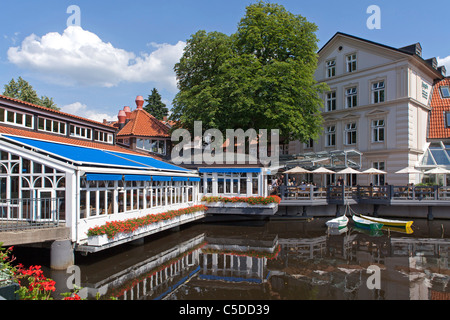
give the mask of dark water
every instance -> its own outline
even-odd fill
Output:
[[[115,297],[120,300],[282,300],[408,300],[412,299],[431,300],[450,299],[449,272],[450,221],[436,221],[415,220],[412,235],[392,230],[372,233],[351,227],[339,234],[329,234],[325,226],[326,219],[301,220],[255,221],[202,223],[189,225],[176,232],[167,232],[157,236],[145,238],[145,243],[138,246],[126,245],[86,256],[76,255],[76,265],[80,267],[81,295],[90,299]],[[48,271],[61,287],[57,290],[64,293],[68,275],[64,272]],[[27,255],[28,259],[39,261],[39,257]],[[369,267],[380,268],[373,273],[368,272]]]

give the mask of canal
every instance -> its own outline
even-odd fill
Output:
[[[339,233],[330,234],[325,226],[326,218],[305,219],[279,218],[278,220],[252,221],[204,222],[188,225],[176,231],[168,231],[155,236],[147,237],[143,243],[129,244],[85,256],[75,254],[76,267],[72,273],[47,270],[47,274],[57,282],[57,294],[68,291],[66,285],[73,283],[83,287],[79,294],[89,299],[147,300],[369,300],[438,300],[450,298],[449,271],[450,220],[415,220],[412,234],[394,230],[383,230],[372,233],[351,226]],[[45,267],[48,260],[44,251],[18,248],[16,254],[18,261],[27,264],[41,264]]]

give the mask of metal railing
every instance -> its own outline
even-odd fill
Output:
[[[425,200],[450,201],[450,186],[402,186],[387,185],[383,186],[357,186],[351,187],[345,186],[329,186],[325,188],[317,187],[305,187],[307,188],[279,186],[279,194],[283,201],[296,200],[306,200],[310,201],[314,200],[325,199],[330,203],[333,203],[351,199],[361,203],[368,202],[388,203],[398,200],[413,200],[420,201]]]
[[[0,199],[0,232],[53,227],[58,226],[63,214],[65,210],[64,199],[60,198],[38,198],[36,199]]]

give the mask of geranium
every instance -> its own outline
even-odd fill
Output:
[[[171,210],[163,213],[157,214],[150,214],[143,217],[132,219],[125,220],[121,221],[114,221],[108,222],[101,226],[97,226],[89,229],[87,233],[88,236],[107,235],[107,238],[110,239],[114,238],[116,234],[121,233],[131,233],[137,229],[144,226],[153,224],[163,220],[169,220],[182,215],[193,213],[201,211],[205,211],[209,208],[203,205],[198,205],[190,207],[177,210]]]
[[[211,196],[204,196],[202,199],[203,202],[211,203],[212,202],[237,203],[240,202],[247,203],[251,205],[256,205],[260,204],[265,205],[272,203],[276,203],[278,204],[281,202],[281,198],[275,195],[271,195],[273,196],[265,197],[259,197],[261,196],[253,197],[233,197]]]
[[[21,300],[49,300],[53,299],[49,296],[56,290],[55,286],[55,282],[51,279],[45,277],[41,267],[37,265],[26,268],[20,263],[15,270],[15,276],[20,286],[18,292]]]

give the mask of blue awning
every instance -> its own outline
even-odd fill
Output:
[[[86,180],[89,181],[121,181],[122,179],[122,175],[118,174],[101,174],[87,173],[86,176]]]
[[[173,181],[188,181],[188,177],[173,177]]]
[[[110,167],[121,167],[137,169],[150,169],[167,170],[187,172],[190,170],[161,161],[148,156],[142,156],[119,152],[91,148],[66,144],[53,142],[44,141],[26,138],[7,135],[2,135],[6,138],[41,151],[53,156],[82,165],[94,165]]]
[[[126,159],[134,162],[138,164],[147,166],[158,169],[169,170],[180,171],[187,172],[191,170],[184,168],[167,163],[163,161],[158,160],[151,157],[135,155],[124,153],[108,151],[104,152],[118,157],[122,157]]]
[[[190,176],[189,181],[196,182],[202,181],[201,180],[201,178],[197,177],[191,177]]]
[[[152,180],[155,181],[171,181],[172,179],[172,177],[168,176],[152,176]]]
[[[124,178],[125,181],[151,181],[151,176],[145,175],[125,175]]]
[[[202,173],[260,173],[262,169],[263,168],[199,168],[199,172]]]

